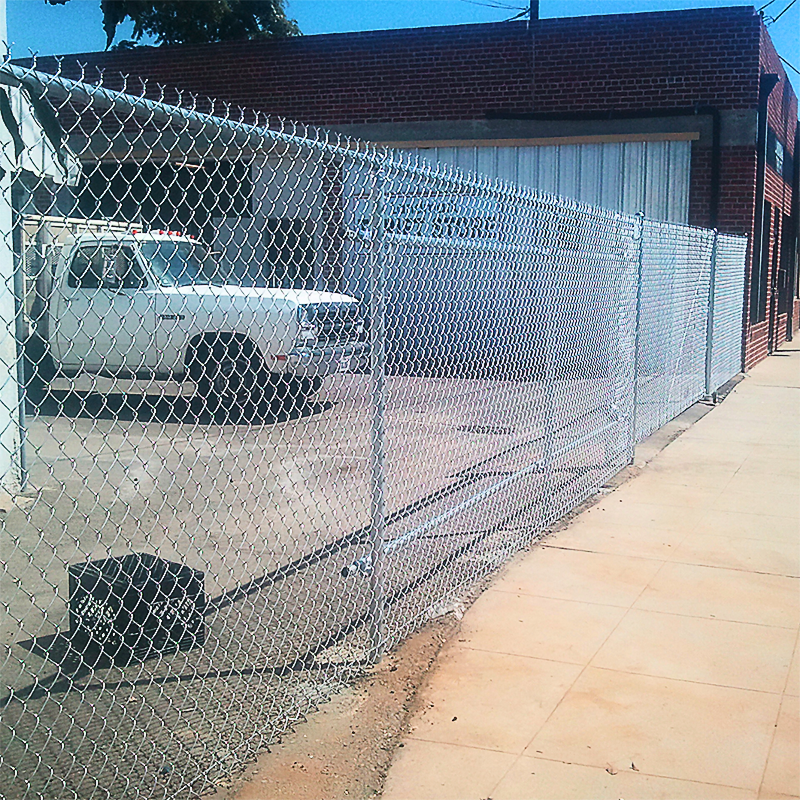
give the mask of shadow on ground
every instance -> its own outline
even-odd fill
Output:
[[[275,398],[251,410],[210,410],[203,397],[187,397],[157,393],[147,394],[109,393],[55,389],[45,386],[31,384],[26,391],[26,413],[32,416],[63,417],[145,422],[217,424],[224,423],[248,423],[271,424],[307,417],[327,411],[334,406],[331,402],[317,402],[312,399]]]

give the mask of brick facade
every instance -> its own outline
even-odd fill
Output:
[[[796,327],[800,318],[800,302],[793,287],[789,287],[789,308],[784,310],[779,307],[781,274],[785,226],[790,216],[792,207],[792,185],[768,163],[765,169],[764,199],[772,206],[773,216],[768,238],[768,250],[767,255],[769,266],[767,281],[770,289],[767,299],[766,318],[763,322],[753,323],[746,317],[745,344],[745,367],[749,368],[760,361],[785,338],[787,329],[787,313],[792,315],[792,327]],[[760,72],[779,75],[779,81],[770,94],[767,107],[767,122],[784,146],[787,154],[795,158],[796,130],[798,110],[797,99],[766,29],[762,24],[760,31]],[[776,210],[780,219],[778,226],[774,224]],[[752,275],[753,263],[748,268]],[[749,293],[746,297],[746,305],[750,299]],[[751,227],[751,237],[755,234]]]
[[[332,126],[380,121],[462,120],[483,118],[489,110],[552,112],[620,111],[647,108],[680,108],[700,103],[727,109],[753,108],[756,104],[760,21],[748,7],[725,9],[541,20],[531,29],[522,22],[312,36],[280,41],[225,43],[201,46],[177,46],[71,56],[64,63],[65,74],[77,76],[77,64],[85,64],[87,81],[99,70],[146,77],[150,80],[311,124]],[[51,71],[55,61],[42,58],[39,67]]]
[[[61,68],[68,76],[78,77],[80,63],[88,81],[104,70],[107,84],[112,75],[122,73],[309,124],[332,127],[362,125],[470,122],[506,115],[624,116],[651,117],[702,107],[731,118],[756,119],[760,73],[775,73],[781,79],[769,98],[768,121],[788,157],[794,157],[797,101],[764,25],[752,7],[726,8],[539,20],[531,25],[521,22],[314,36],[285,40],[152,48],[66,57]],[[718,229],[748,236],[752,247],[756,209],[756,135],[737,140],[723,124],[719,154]],[[691,156],[690,223],[707,226],[711,223],[713,155],[710,147],[695,145]],[[786,314],[776,314],[769,297],[766,321],[751,325],[747,314],[744,340],[747,366],[754,364],[785,337]],[[766,166],[765,197],[787,219],[792,207],[791,181]],[[780,256],[785,227],[769,235],[769,264],[772,271],[774,247]],[[40,59],[38,69],[54,70],[55,61]],[[790,303],[795,321],[800,313],[800,304],[794,297]]]

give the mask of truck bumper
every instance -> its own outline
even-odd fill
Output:
[[[358,342],[326,349],[312,348],[299,348],[294,350],[286,356],[284,375],[303,378],[322,378],[337,373],[344,373],[361,371],[368,365],[369,355],[369,344],[361,342]]]

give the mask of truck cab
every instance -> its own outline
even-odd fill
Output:
[[[68,376],[86,372],[111,376],[128,375],[195,380],[200,392],[219,406],[250,405],[272,391],[312,394],[326,375],[357,369],[368,351],[358,300],[343,294],[310,290],[246,286],[201,241],[174,231],[145,231],[133,230],[84,233],[66,240],[55,268],[49,300],[47,333],[49,349],[57,369]]]

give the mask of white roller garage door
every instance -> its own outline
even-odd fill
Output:
[[[691,142],[670,140],[527,146],[457,146],[418,148],[411,150],[430,160],[451,164],[466,170],[540,189],[547,192],[616,210],[632,213],[643,211],[648,218],[680,223],[688,223]]]

